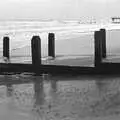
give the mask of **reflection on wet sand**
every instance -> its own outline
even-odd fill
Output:
[[[34,83],[33,81],[34,87],[34,106],[33,111],[34,115],[33,113],[34,117],[36,117],[38,120],[39,118],[43,119],[43,108],[42,108],[44,104],[44,90],[43,81],[41,77],[37,76],[34,78]]]
[[[57,77],[53,79],[52,77],[44,76],[36,76],[28,77],[24,76],[24,78],[25,79],[29,79],[33,81],[29,83],[27,83],[19,82],[19,85],[16,81],[16,85],[14,82],[10,82],[8,81],[23,79],[20,75],[9,75],[5,74],[3,78],[4,78],[4,84],[2,88],[0,85],[0,99],[2,99],[3,97],[3,93],[4,91],[4,99],[8,101],[6,102],[1,102],[0,107],[0,118],[1,116],[5,119],[6,117],[11,119],[9,120],[15,120],[15,118],[17,118],[25,120],[37,120],[41,119],[44,120],[51,119],[55,120],[58,119],[63,120],[68,118],[73,120],[89,118],[94,119],[97,117],[111,116],[109,115],[113,114],[118,114],[119,116],[120,110],[120,80],[119,82],[120,77],[96,76],[98,77],[92,78],[84,77],[70,78],[70,80],[64,81],[61,80],[61,78]],[[4,86],[6,89],[5,91],[3,88]]]
[[[33,80],[35,80],[33,84],[34,84],[34,93],[35,105],[38,106],[39,105],[40,106],[44,104],[44,89],[43,80],[39,77],[37,77]]]
[[[43,78],[44,77],[36,76],[34,79],[34,83],[33,81],[34,87],[34,100],[35,98],[33,113],[34,111],[34,117],[38,119],[47,119],[51,110],[52,104],[51,106],[51,101],[54,101],[56,99],[55,96],[57,87],[56,86],[56,81],[49,80],[49,82],[45,82]]]
[[[107,90],[108,87],[110,83],[104,79],[106,78],[102,76],[98,76],[100,77],[95,81],[96,85],[96,90],[98,90],[98,93],[101,98]]]
[[[49,103],[48,107],[51,112],[51,110],[53,105],[51,104],[56,102],[55,101],[57,98],[57,94],[56,96],[57,92],[57,82],[53,80],[50,80],[49,85],[50,83],[49,94],[49,95],[51,98],[48,103]]]
[[[96,81],[96,90],[98,90],[99,98],[94,104],[93,106],[94,112],[95,115],[100,116],[104,116],[114,114],[118,113],[117,114],[119,114],[120,112],[120,111],[119,112],[117,111],[120,110],[120,101],[119,103],[120,99],[120,83],[119,79],[120,79],[119,77],[107,77],[103,76],[105,77],[101,77],[97,80]]]
[[[7,95],[9,97],[11,97],[13,92],[13,87],[11,83],[6,83]],[[8,81],[13,78],[9,77],[11,76],[6,75],[4,76],[5,80],[6,81]]]

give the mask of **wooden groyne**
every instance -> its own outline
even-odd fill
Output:
[[[77,66],[58,65],[43,65],[41,62],[41,40],[39,36],[33,36],[33,37],[31,41],[31,48],[32,60],[32,64],[13,63],[0,63],[0,73],[2,74],[5,72],[21,73],[22,72],[32,72],[40,74],[72,74],[92,74],[90,75],[97,74],[119,74],[120,72],[120,63],[113,63],[103,62],[103,59],[106,59],[107,56],[106,51],[106,30],[104,29],[100,29],[99,31],[95,31],[94,36],[94,65],[93,67]],[[49,33],[48,38],[48,56],[53,57],[51,58],[55,59],[55,36],[53,33]],[[3,57],[10,59],[9,50],[9,38],[8,36],[3,38]]]
[[[48,38],[48,56],[50,56],[54,58],[55,58],[55,37],[54,33],[49,33]]]
[[[31,45],[32,59],[32,65],[36,67],[39,67],[37,66],[41,65],[41,40],[39,36],[33,36],[32,40],[31,41]]]
[[[9,59],[9,37],[7,36],[3,38],[3,57],[5,57]]]

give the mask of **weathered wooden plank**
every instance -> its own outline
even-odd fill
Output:
[[[31,48],[32,52],[31,50],[32,54],[32,64],[37,67],[37,66],[41,64],[41,40],[39,36],[33,36],[32,40],[31,41]]]
[[[5,58],[9,59],[9,36],[8,38],[7,36],[3,38],[3,57],[7,57]]]
[[[95,67],[99,67],[102,61],[102,46],[101,42],[102,44],[101,37],[102,39],[101,34],[101,32],[99,31],[95,31],[94,37],[95,43],[94,42],[95,49],[94,47],[95,51],[94,55],[95,59],[94,61]]]
[[[50,56],[54,58],[55,56],[55,37],[54,33],[49,33],[48,38],[48,56]]]
[[[106,30],[104,29],[100,29],[101,33],[102,40],[101,38],[102,42],[102,58],[106,58]]]

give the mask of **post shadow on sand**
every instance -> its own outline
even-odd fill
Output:
[[[55,100],[56,82],[54,81],[49,80],[47,83],[44,83],[44,78],[41,76],[37,76],[37,74],[34,78],[34,97],[35,101],[34,104],[34,108],[33,108],[35,112],[35,117],[42,118],[47,117],[46,114],[46,113],[48,114],[51,110],[51,104],[50,102],[51,100],[46,101],[46,100],[45,96],[46,98],[48,94],[50,97],[51,98],[54,100]],[[46,89],[45,91],[46,87],[45,89],[44,84],[50,84],[50,88],[48,92],[50,93],[46,94]]]
[[[54,92],[58,91],[57,90],[57,80],[50,80],[51,90]]]
[[[34,93],[35,103],[37,105],[43,105],[44,103],[45,97],[44,99],[45,95],[44,86],[45,82],[44,84],[44,79],[41,74],[41,76],[36,75],[35,77],[34,75],[34,91],[35,95]],[[50,92],[53,91],[51,92],[56,92],[57,88],[57,82],[54,80],[49,80],[50,88]]]
[[[104,76],[98,76],[95,81],[96,85],[96,87],[99,93],[97,93],[101,96],[103,96],[108,90],[110,83],[108,79],[110,79],[108,76],[108,78]]]
[[[35,106],[42,106],[44,103],[44,86],[43,81],[41,77],[42,76],[35,76],[34,81],[33,85],[34,83],[34,96],[35,102]]]
[[[13,93],[13,87],[12,83],[9,83],[7,82],[10,81],[12,82],[12,77],[11,76],[6,74],[5,76],[4,74],[4,81],[7,81],[5,82],[6,84],[5,83],[6,87],[7,91],[6,89],[7,93],[6,92],[7,96],[8,97],[12,97]]]
[[[49,101],[49,106],[48,107],[51,112],[52,104],[54,104],[57,99],[56,100],[57,95],[56,97],[57,93],[57,81],[56,80],[52,80],[52,78],[49,82],[50,86],[49,93],[49,95],[51,99]]]
[[[50,89],[49,94],[51,98],[51,100],[49,102],[49,106],[48,107],[49,111],[52,111],[52,108],[56,105],[58,101],[57,96],[57,81],[55,80],[50,80]]]
[[[34,98],[33,112],[33,116],[38,119],[42,118],[41,119],[43,118],[43,109],[45,97],[44,99],[45,95],[44,97],[44,86],[43,81],[41,76],[36,76],[38,75],[34,76],[33,80],[34,82],[33,81],[34,88],[33,86],[34,90],[34,96],[33,100]]]

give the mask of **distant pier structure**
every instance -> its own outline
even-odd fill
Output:
[[[111,20],[112,18],[112,23],[119,23],[120,25],[120,17],[112,17]]]

